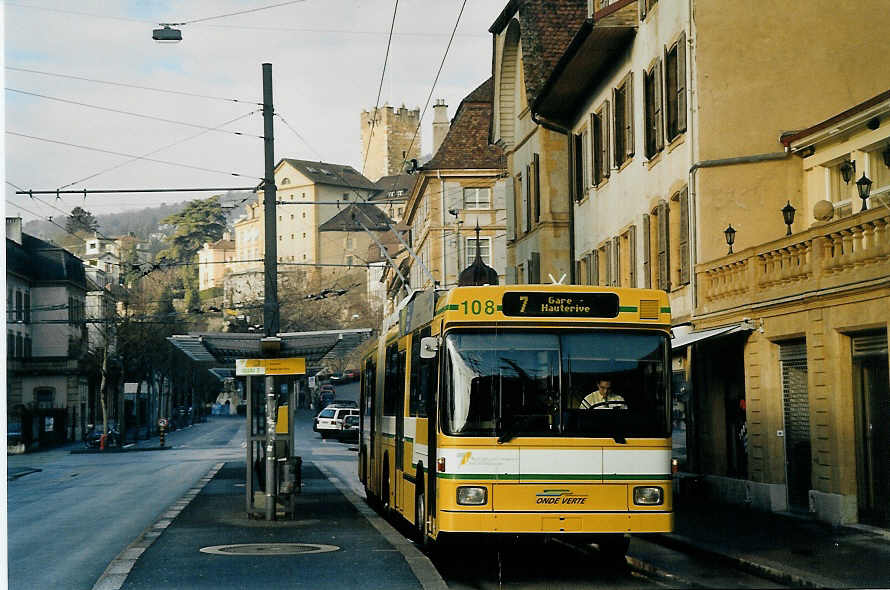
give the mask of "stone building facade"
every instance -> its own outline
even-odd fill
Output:
[[[419,159],[421,154],[420,109],[410,110],[403,105],[397,108],[387,105],[361,113],[361,156],[363,164],[362,174],[372,181],[376,181],[385,176],[400,174],[403,170],[403,163],[412,159]]]

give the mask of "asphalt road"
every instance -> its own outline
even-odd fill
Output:
[[[166,441],[172,450],[99,454],[69,454],[71,448],[83,448],[78,444],[49,451],[8,457],[8,469],[13,472],[29,466],[41,470],[7,481],[9,587],[13,589],[51,588],[90,589],[112,559],[217,462],[242,458],[243,418],[211,418],[208,422],[170,433]]]

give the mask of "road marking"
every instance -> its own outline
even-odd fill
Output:
[[[155,522],[150,525],[111,562],[93,586],[93,590],[119,590],[125,582],[129,573],[139,557],[171,524],[178,515],[216,474],[223,467],[224,463],[217,463],[209,470],[205,476],[199,479],[199,485],[193,487],[179,499],[170,505]]]

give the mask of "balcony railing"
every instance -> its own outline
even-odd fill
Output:
[[[890,277],[890,209],[882,207],[848,217],[790,236],[696,266],[699,294],[698,315],[800,295],[814,294],[827,290],[854,288],[870,281]]]

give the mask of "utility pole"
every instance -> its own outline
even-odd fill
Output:
[[[270,351],[276,354],[280,349],[280,341],[278,349],[273,351],[273,344],[279,331],[279,306],[277,292],[277,193],[274,176],[274,141],[272,81],[272,64],[262,63],[263,83],[264,156],[265,160],[264,175],[264,222],[265,236],[264,269],[265,273],[264,306],[264,342],[260,345],[265,357]],[[266,376],[266,460],[265,517],[267,521],[274,520],[276,512],[275,467],[276,394],[274,376]]]

